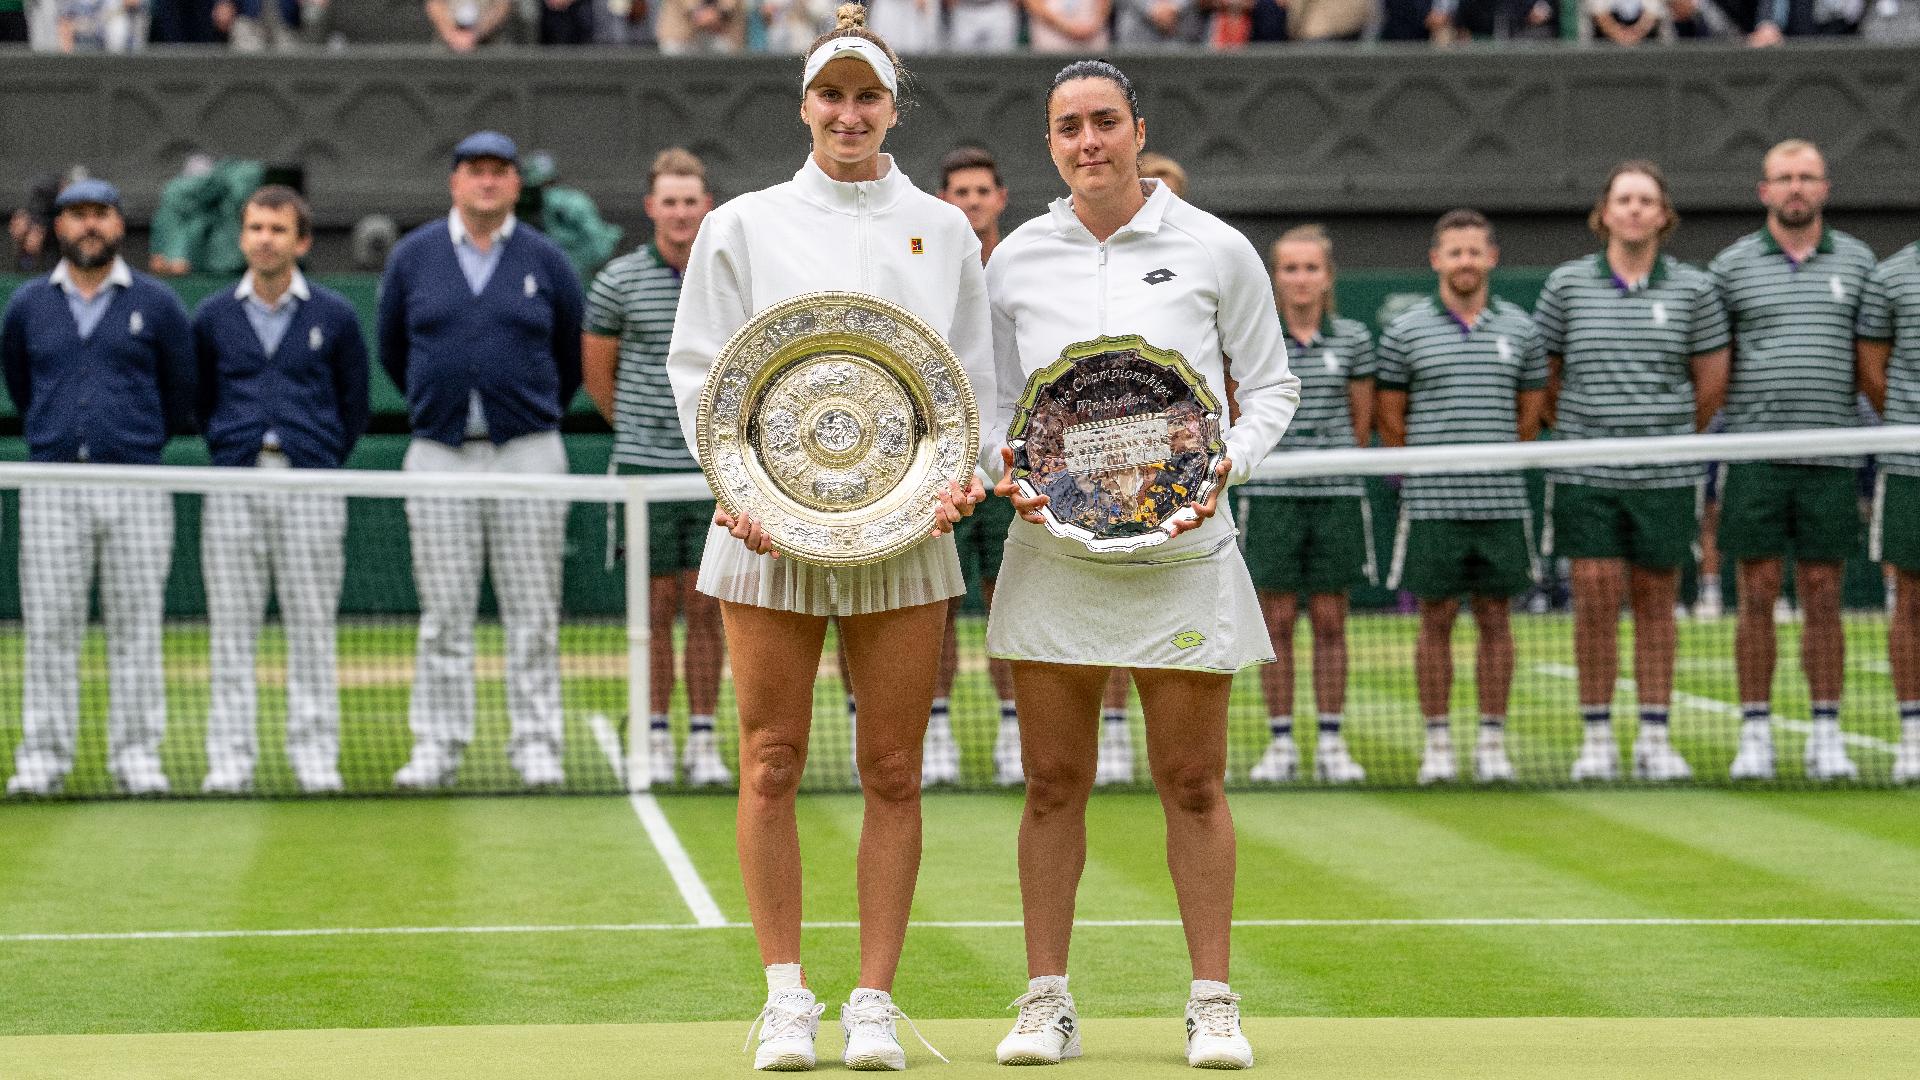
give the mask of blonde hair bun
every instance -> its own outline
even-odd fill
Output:
[[[836,11],[837,24],[835,29],[840,31],[866,28],[867,11],[864,4],[848,3],[839,5]]]

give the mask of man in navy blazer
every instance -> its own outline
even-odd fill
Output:
[[[583,293],[572,266],[557,246],[512,216],[521,188],[516,144],[502,134],[482,131],[460,142],[453,154],[452,213],[412,231],[395,246],[380,287],[379,338],[382,365],[407,398],[413,435],[403,468],[436,472],[563,473],[568,469],[559,421],[580,385]],[[407,499],[415,579],[422,611],[409,720],[414,737],[412,756],[393,781],[402,788],[435,788],[452,782],[474,730],[473,638],[483,560],[489,561],[506,637],[506,694],[511,730],[509,759],[528,787],[555,787],[563,782],[558,626],[566,506],[557,502],[421,497]]]
[[[271,185],[254,192],[242,209],[240,246],[249,268],[236,287],[214,293],[200,305],[191,324],[199,370],[198,416],[215,466],[338,469],[368,425],[369,357],[355,310],[343,296],[307,281],[296,264],[312,247],[312,213],[305,199],[289,187]],[[211,652],[205,793],[236,794],[251,789],[258,752],[255,647],[265,612],[269,578],[276,588],[287,644],[285,741],[288,760],[299,786],[309,794],[341,791],[335,625],[344,569],[345,496],[321,493],[278,491],[209,494],[203,506],[202,542]]]
[[[161,623],[173,541],[173,497],[166,491],[105,487],[28,487],[21,494],[21,599],[25,636],[22,729],[8,794],[48,795],[58,791],[72,768],[79,717],[78,657],[86,631],[90,589],[97,569],[109,667],[108,769],[121,792],[158,795],[170,789],[159,751],[167,724]],[[115,187],[91,178],[68,186],[55,199],[54,231],[64,256],[51,274],[29,281],[14,293],[0,322],[0,364],[34,462],[159,465],[167,436],[193,431],[194,369],[186,310],[169,287],[129,267],[118,254],[126,230]]]

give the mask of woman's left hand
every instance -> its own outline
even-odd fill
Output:
[[[1170,538],[1192,529],[1197,528],[1216,513],[1219,496],[1226,485],[1226,479],[1230,472],[1232,461],[1224,457],[1214,471],[1215,483],[1206,501],[1193,503],[1168,520]]]
[[[965,488],[950,480],[940,493],[935,522],[930,534],[936,537],[952,531],[955,525],[963,518],[972,514],[976,505],[986,498],[984,486],[976,473]]]

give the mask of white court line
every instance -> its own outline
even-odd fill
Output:
[[[525,935],[603,933],[670,933],[752,929],[749,923],[721,922],[710,924],[663,923],[470,926],[422,926],[0,934],[0,944],[356,937],[365,936]],[[1920,928],[1920,918],[1563,918],[1486,918],[1274,919],[1234,920],[1235,929],[1419,928],[1481,928],[1676,927],[1715,928],[1760,927],[1811,928]],[[912,929],[1005,930],[1023,928],[1020,920],[937,920],[911,922]],[[1075,920],[1076,928],[1181,928],[1178,919],[1140,919],[1136,920]],[[807,930],[858,929],[857,921],[815,921],[802,924]]]
[[[1739,706],[1716,699],[1676,690],[1672,692],[1674,703],[1703,712],[1739,719],[1743,716]],[[1874,737],[1842,730],[1842,739],[1849,745],[1895,755],[1900,749],[1894,744]],[[1534,665],[1535,672],[1569,680],[1577,679],[1577,669],[1570,665],[1549,663]],[[1814,727],[1807,721],[1780,717],[1776,714],[1772,719],[1777,726],[1804,734],[1810,734]],[[1630,694],[1636,689],[1634,680],[1622,678],[1616,681],[1616,691]]]
[[[687,852],[655,798],[649,791],[629,794],[629,801],[699,927],[708,928],[730,925],[693,864]],[[624,780],[624,765],[617,735],[606,715],[595,713],[587,719],[597,742],[616,774]]]

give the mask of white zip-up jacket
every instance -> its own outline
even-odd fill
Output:
[[[1066,347],[1104,335],[1138,335],[1155,347],[1178,351],[1224,403],[1226,396],[1224,357],[1230,357],[1240,415],[1237,423],[1221,418],[1231,464],[1228,484],[1243,483],[1282,437],[1299,404],[1300,380],[1289,369],[1283,333],[1265,266],[1250,242],[1230,225],[1184,201],[1157,180],[1147,180],[1148,200],[1131,221],[1103,242],[1096,241],[1074,213],[1069,197],[1053,201],[1048,212],[1021,225],[994,250],[988,269],[998,396],[994,419],[983,434],[983,456],[994,474],[1002,470],[1000,453],[1029,375],[1057,360]],[[1206,547],[1219,531],[1212,520],[1172,541],[1173,548]]]
[[[907,308],[944,336],[962,363],[986,427],[995,409],[993,352],[980,244],[961,210],[917,189],[888,155],[881,155],[880,179],[847,184],[829,178],[810,157],[791,181],[738,197],[708,213],[696,238],[684,278],[666,365],[688,447],[698,454],[695,421],[703,384],[717,354],[738,329],[763,309],[806,292],[846,289],[878,296]]]

